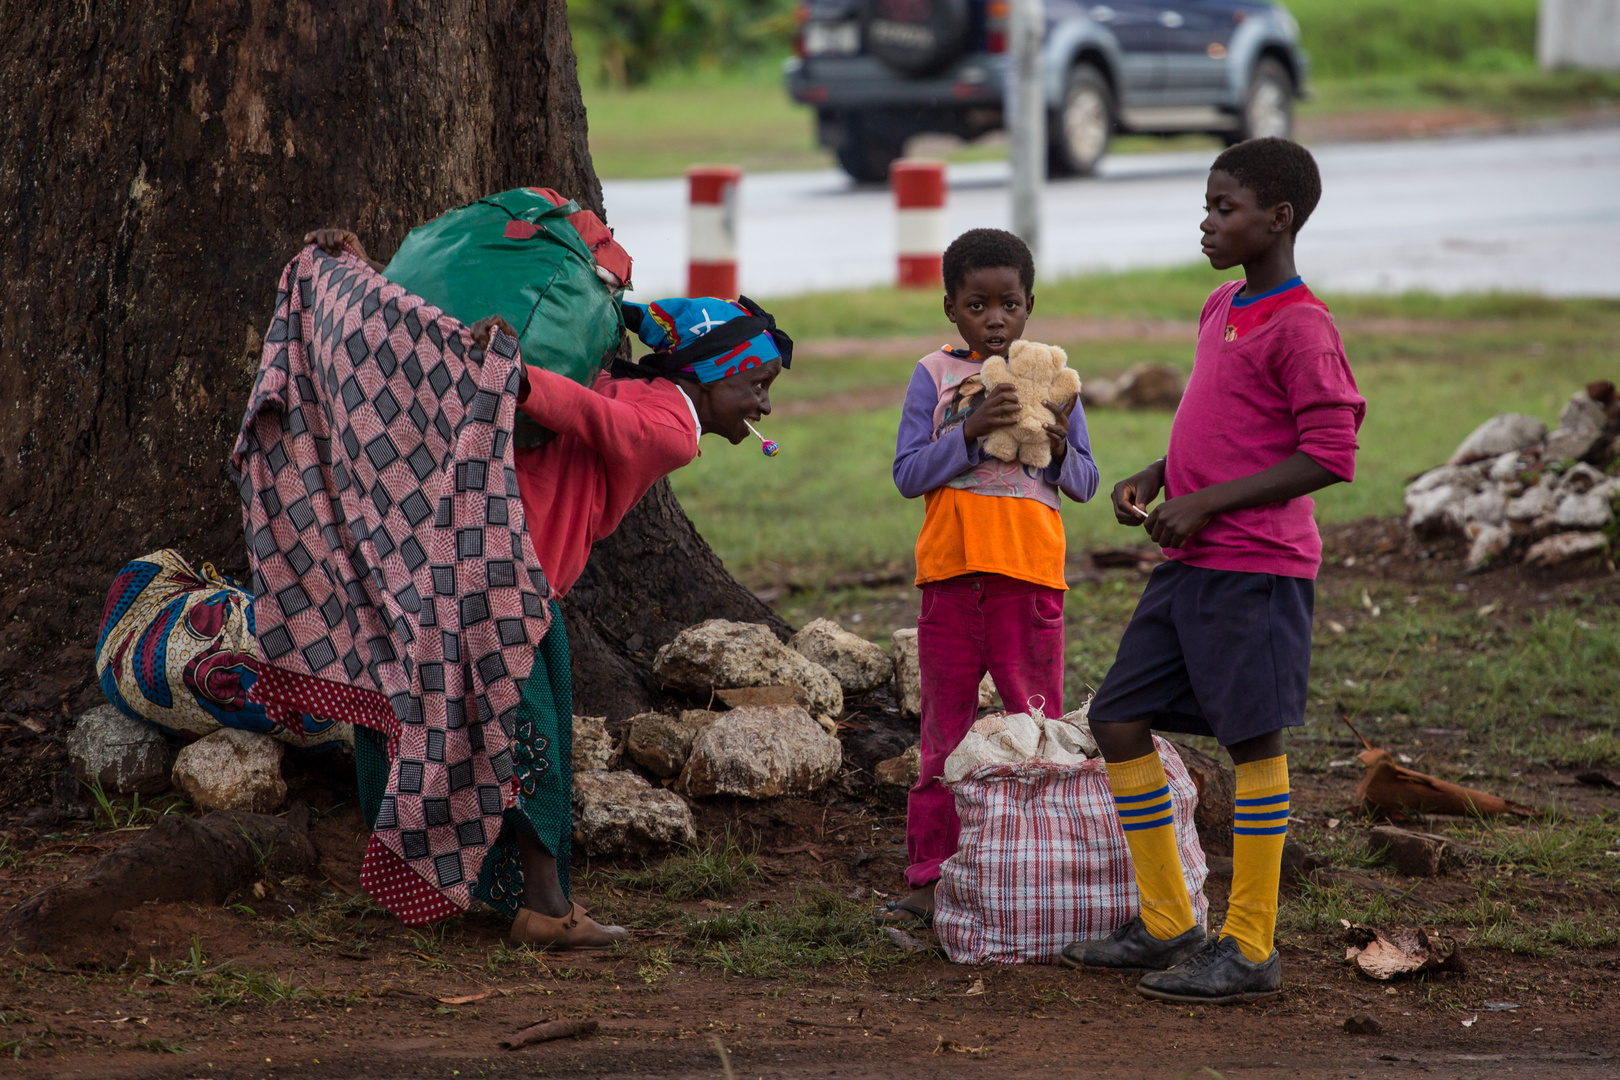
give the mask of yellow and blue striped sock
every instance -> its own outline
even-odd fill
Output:
[[[1229,909],[1221,936],[1235,938],[1246,958],[1257,963],[1267,960],[1273,952],[1282,851],[1286,836],[1290,802],[1287,756],[1279,756],[1236,766],[1236,791],[1234,824],[1233,879]]]
[[[1111,791],[1132,858],[1141,904],[1141,916],[1148,933],[1163,941],[1179,936],[1195,925],[1176,840],[1168,781],[1157,752],[1130,761],[1106,764]]]

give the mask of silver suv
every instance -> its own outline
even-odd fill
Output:
[[[1046,0],[1045,69],[1051,175],[1086,175],[1103,156],[1114,133],[1211,133],[1231,143],[1254,137],[1291,135],[1293,102],[1304,95],[1309,66],[1294,19],[1281,4],[1252,0],[1116,0],[1105,3]],[[841,166],[859,182],[882,182],[908,137],[929,131],[973,138],[1001,127],[1007,68],[1008,0],[802,0],[796,59],[788,61],[786,83],[793,100],[816,108],[818,140],[834,151]]]

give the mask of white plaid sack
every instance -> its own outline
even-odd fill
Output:
[[[936,895],[935,933],[951,961],[958,963],[1057,963],[1061,948],[1076,940],[1105,937],[1139,912],[1139,900],[1127,843],[1116,814],[1103,760],[1099,758],[1065,766],[1039,760],[981,765],[952,786],[961,823],[958,851],[944,863]],[[1202,891],[1208,868],[1192,820],[1198,792],[1178,754],[1166,741],[1153,739],[1167,773],[1179,850],[1195,919],[1205,924],[1209,905]]]

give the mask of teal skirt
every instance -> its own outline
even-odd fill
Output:
[[[505,914],[515,916],[523,893],[523,874],[515,837],[520,831],[555,855],[564,896],[569,894],[569,866],[572,831],[572,710],[570,653],[560,605],[551,600],[551,627],[537,648],[533,667],[524,687],[513,742],[514,771],[521,787],[518,805],[505,811],[501,833],[491,848],[472,891],[474,896]],[[390,771],[386,735],[369,728],[354,728],[357,777],[362,813],[369,829],[374,828]]]

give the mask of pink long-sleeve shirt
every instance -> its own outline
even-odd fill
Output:
[[[683,391],[671,380],[614,379],[603,374],[588,388],[541,368],[525,367],[529,390],[520,407],[525,414],[558,436],[543,446],[516,451],[515,462],[518,485],[536,554],[557,596],[565,595],[584,570],[593,544],[609,535],[655,482],[697,457],[699,429],[695,411]]]
[[[1264,324],[1227,341],[1232,319],[1231,300],[1245,283],[1237,280],[1217,288],[1206,301],[1201,317],[1193,371],[1173,422],[1166,461],[1166,498],[1181,496],[1209,486],[1253,475],[1302,451],[1343,481],[1353,481],[1357,435],[1366,410],[1329,311],[1317,302],[1289,304],[1276,310]],[[1284,502],[1228,512],[1213,519],[1181,548],[1165,548],[1165,557],[1199,567],[1315,579],[1321,562],[1321,542],[1314,518],[1314,500],[1305,495]]]

